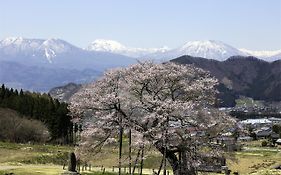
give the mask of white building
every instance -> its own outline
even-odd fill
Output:
[[[281,139],[277,139],[276,143],[279,145],[281,145]]]
[[[268,118],[268,120],[272,121],[273,126],[274,124],[281,125],[281,118],[280,118],[270,117],[272,118]]]
[[[247,119],[240,122],[242,125],[247,126],[251,126],[256,128],[267,127],[265,126],[270,126],[274,123],[270,120],[265,118],[261,119]]]

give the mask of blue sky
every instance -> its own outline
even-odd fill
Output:
[[[116,40],[126,45],[134,47],[155,47],[168,46],[172,48],[180,46],[187,41],[212,39],[219,40],[239,48],[245,48],[255,50],[272,50],[281,49],[281,0],[2,0],[0,3],[0,39],[10,36],[20,36],[28,38],[60,38],[72,43],[80,47],[85,47],[93,40],[102,38]]]

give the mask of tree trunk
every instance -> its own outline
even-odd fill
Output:
[[[196,175],[196,173],[195,168],[188,163],[189,162],[184,162],[185,160],[183,159],[181,164],[180,166],[179,161],[174,159],[175,155],[173,155],[167,154],[167,159],[172,167],[173,171],[173,174],[176,175]]]
[[[180,166],[180,162],[175,152],[173,152],[168,149],[166,151],[166,158],[170,165],[171,165],[173,172],[174,175],[196,175],[196,173],[195,169],[188,160],[187,153],[188,152],[181,152],[181,164]],[[158,150],[164,155],[165,151],[165,148],[159,145],[155,145]]]
[[[141,148],[140,148],[137,154],[137,156],[135,160],[134,166],[132,172],[132,174],[134,174],[136,166],[137,166],[137,163],[141,152]]]
[[[164,156],[163,156],[159,169],[157,173],[157,175],[160,175],[163,164],[164,160]]]
[[[143,166],[144,154],[144,145],[142,146],[141,155],[141,160],[140,167],[141,165],[140,170],[140,175],[142,175]]]
[[[132,137],[131,130],[130,128],[129,131],[129,174],[131,175],[132,171],[131,172],[132,163],[132,159],[131,155],[132,149],[131,138],[132,140],[131,135]]]
[[[188,173],[192,175],[195,174],[196,174],[195,169],[192,165],[192,161],[191,163],[188,158],[187,151],[182,151],[181,154],[181,163],[180,168],[182,173],[188,172]]]
[[[123,132],[122,121],[121,114],[119,117],[119,166],[118,164],[119,170],[119,175],[121,175],[122,158],[122,144],[123,138],[122,140],[123,136]]]

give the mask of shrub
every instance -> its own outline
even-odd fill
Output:
[[[49,138],[49,134],[48,130],[45,125],[41,122],[37,120],[33,120],[22,117],[16,112],[12,110],[0,108],[0,140],[13,142],[24,143],[32,141],[33,142],[45,142]]]

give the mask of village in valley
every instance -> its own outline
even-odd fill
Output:
[[[281,117],[280,119],[281,113],[281,109],[280,104],[261,105],[263,103],[258,101],[259,105],[255,104],[251,98],[251,104],[245,102],[243,105],[239,104],[232,108],[223,108],[219,109],[228,113],[237,119],[237,127],[240,128],[240,132],[237,136],[237,141],[250,141],[264,139],[268,139],[268,144],[273,146],[281,144],[280,133]]]

